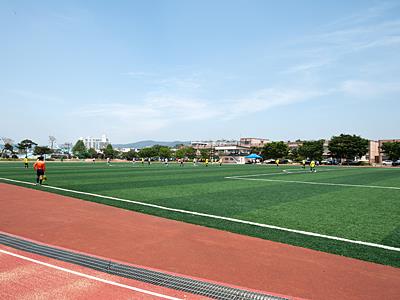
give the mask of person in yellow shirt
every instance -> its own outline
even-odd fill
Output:
[[[208,157],[205,161],[205,166],[208,167],[209,162]]]
[[[277,167],[279,167],[280,160],[278,159],[276,159],[275,162]]]
[[[26,156],[24,159],[24,166],[25,168],[29,168],[28,159]]]
[[[316,164],[314,160],[313,159],[310,163],[310,171],[312,172],[316,172],[315,165]]]
[[[302,162],[302,168],[305,169],[306,164],[306,160],[303,159]]]

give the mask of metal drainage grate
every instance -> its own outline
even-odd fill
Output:
[[[35,243],[11,236],[0,233],[0,244],[2,244],[17,249],[41,255],[86,267],[114,275],[120,276],[155,285],[199,295],[217,299],[229,300],[233,299],[242,300],[252,299],[257,300],[289,300],[285,298],[253,292],[221,285],[163,273],[113,262],[109,260],[102,259],[55,248]]]

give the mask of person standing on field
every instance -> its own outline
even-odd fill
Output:
[[[312,172],[316,172],[315,168],[315,164],[316,164],[314,160],[313,159],[310,163],[310,171]]]
[[[276,159],[275,162],[276,166],[279,167],[280,160],[278,159]]]
[[[302,162],[302,168],[305,169],[306,164],[306,160],[303,159]]]
[[[46,167],[45,165],[44,158],[41,156],[40,156],[33,166],[37,176],[36,179],[36,184],[42,184],[45,174]]]
[[[24,159],[24,168],[28,168],[29,167],[28,163],[28,159],[26,156]]]

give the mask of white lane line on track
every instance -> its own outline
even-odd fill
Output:
[[[278,182],[289,183],[304,184],[317,185],[336,186],[353,187],[364,188],[385,189],[400,190],[400,187],[385,186],[367,185],[350,184],[338,183],[315,182],[306,181],[286,180],[275,179],[255,178],[249,178],[238,176],[232,176],[230,177],[225,177],[223,178],[230,179],[238,180],[259,181]]]
[[[1,253],[5,254],[25,260],[51,268],[61,271],[69,273],[82,277],[101,282],[107,284],[115,286],[146,294],[154,296],[161,298],[175,300],[179,300],[181,299],[161,294],[135,287],[104,279],[76,271],[62,267],[51,264],[34,259],[1,249],[0,250]]]
[[[303,235],[316,237],[356,244],[378,248],[400,252],[400,248],[373,243],[349,239],[327,235],[287,228],[266,224],[259,223],[232,218],[214,215],[179,209],[171,208],[163,206],[152,204],[131,200],[124,199],[115,197],[96,194],[72,190],[52,186],[44,185],[42,187],[47,189],[51,189],[63,191],[71,193],[80,194],[95,197],[140,205],[159,209],[163,210],[170,211],[215,219],[223,220],[238,223],[260,227],[284,231]],[[12,179],[2,178],[0,176],[0,180],[19,183],[23,184],[34,185],[34,183],[21,181]],[[250,178],[246,180],[257,180],[255,179],[250,179]]]

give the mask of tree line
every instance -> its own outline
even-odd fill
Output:
[[[114,149],[110,143],[100,152],[92,148],[87,149],[82,140],[78,140],[72,149],[73,155],[81,159],[88,158],[118,158],[130,160],[137,158],[150,158],[154,157],[163,158],[187,158],[192,159],[196,157],[204,159],[213,156],[212,149],[201,149],[199,152],[191,146],[182,146],[174,152],[168,146],[155,145],[151,147],[144,148],[137,152],[133,150],[126,152],[121,152]],[[314,141],[299,141],[299,147],[291,148],[284,142],[272,142],[267,144],[262,148],[252,148],[253,152],[260,154],[265,159],[284,159],[286,158],[298,161],[305,159],[322,160],[324,151],[324,140],[318,140]],[[357,135],[341,134],[342,135],[332,137],[329,143],[328,148],[331,157],[341,160],[352,160],[356,158],[360,158],[368,152],[369,146],[369,141]],[[5,158],[21,153],[28,155],[29,150],[33,149],[33,155],[43,155],[53,153],[53,150],[46,146],[40,146],[32,140],[28,139],[23,140],[14,147],[12,140],[3,138],[4,145],[1,151],[1,157]],[[395,160],[400,159],[400,142],[387,142],[383,143],[380,150],[386,154],[390,160]]]
[[[282,142],[274,142],[267,144],[261,149],[253,149],[262,155],[264,159],[282,159],[286,158],[298,161],[305,159],[322,160],[324,151],[324,140],[318,140],[314,141],[299,141],[300,146],[290,149],[286,143]],[[357,135],[341,134],[341,135],[332,137],[329,143],[328,148],[331,157],[340,160],[353,160],[356,158],[360,158],[368,153],[369,147],[369,141]],[[390,159],[395,160],[400,159],[400,142],[387,142],[382,145],[381,149]]]

